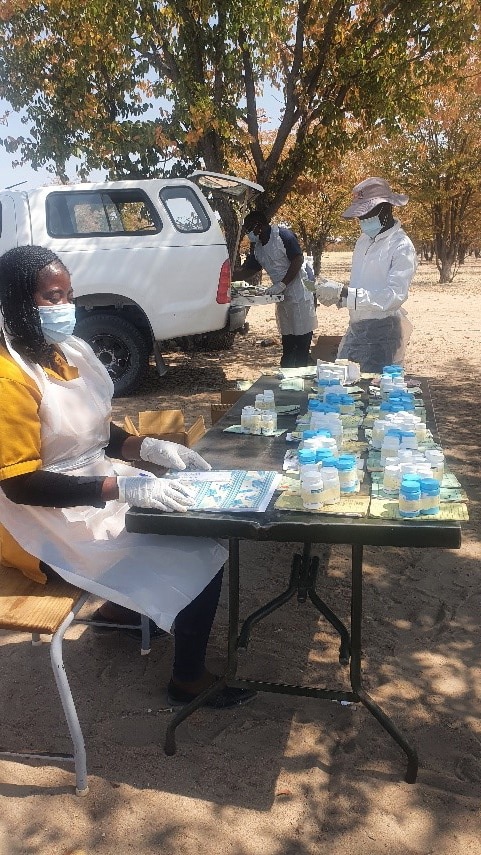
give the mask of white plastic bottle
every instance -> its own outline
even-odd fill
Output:
[[[306,510],[310,510],[314,511],[322,509],[324,502],[324,486],[323,477],[320,471],[308,471],[301,474],[301,497],[303,506]]]
[[[266,410],[271,411],[275,411],[275,399],[273,390],[264,390],[263,399],[264,397],[264,406]]]
[[[325,467],[323,466],[321,471],[324,485],[323,499],[325,505],[339,504],[340,500],[340,488],[339,473],[336,467]]]

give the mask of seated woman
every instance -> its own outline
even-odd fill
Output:
[[[106,370],[87,343],[72,335],[75,323],[75,310],[69,272],[52,251],[34,245],[10,249],[0,260],[0,521],[11,539],[32,556],[76,586],[110,601],[100,613],[107,620],[115,616],[113,604],[149,616],[162,630],[174,631],[175,653],[168,693],[170,703],[186,703],[206,688],[216,679],[205,667],[206,649],[219,598],[226,549],[214,539],[133,534],[125,530],[125,512],[132,505],[166,511],[185,511],[192,500],[181,485],[111,460],[146,461],[171,469],[210,468],[199,454],[182,446],[147,437],[133,437],[111,422],[112,383]],[[208,705],[226,708],[250,700],[254,692],[226,687]]]

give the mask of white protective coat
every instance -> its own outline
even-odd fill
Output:
[[[399,316],[400,341],[391,355],[391,361],[401,362],[412,330],[412,326],[402,305],[407,300],[409,287],[417,267],[417,255],[414,245],[403,229],[399,221],[395,220],[394,226],[372,239],[364,233],[358,238],[353,252],[351,273],[347,301],[350,319],[350,325],[339,347],[338,356],[349,356],[350,348],[354,346],[362,349],[362,339],[369,335],[366,324],[356,327],[359,322],[376,321],[392,316]],[[373,337],[377,334],[373,327]],[[387,350],[390,342],[385,342]]]
[[[303,280],[307,278],[307,272],[302,267],[295,278],[288,284],[283,292],[283,301],[276,304],[275,309],[278,328],[281,335],[303,335],[316,329],[318,325],[314,304],[313,294],[304,287]],[[256,259],[266,271],[274,284],[281,282],[290,265],[282,239],[279,234],[279,227],[274,225],[271,229],[269,240],[264,246],[258,238],[254,246],[254,254]]]
[[[52,508],[13,504],[0,489],[0,521],[23,548],[50,566],[69,582],[104,599],[108,599],[148,616],[159,626],[169,631],[177,614],[198,595],[222,567],[228,555],[227,549],[213,539],[135,534],[125,531],[125,515],[129,505],[110,500],[103,508],[84,506],[69,508]],[[42,394],[40,409],[42,470],[82,476],[135,475],[141,471],[128,465],[111,461],[105,456],[104,449],[108,442],[113,386],[107,371],[84,341],[72,336],[59,346],[70,364],[78,368],[80,378],[67,381],[57,380],[35,365],[27,364],[11,347],[8,336],[4,331],[8,349],[13,358],[36,382]]]
[[[347,302],[351,322],[385,317],[389,315],[400,314],[400,308],[407,298],[410,284],[417,267],[417,257],[415,248],[407,234],[403,231],[400,222],[396,220],[392,228],[380,234],[373,239],[364,234],[359,237],[354,248]]]

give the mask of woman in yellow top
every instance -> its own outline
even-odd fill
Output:
[[[0,520],[12,542],[71,583],[124,608],[149,616],[162,630],[174,630],[175,648],[173,670],[168,689],[170,703],[187,703],[215,679],[205,668],[205,652],[220,593],[223,565],[228,553],[217,540],[136,534],[125,531],[125,513],[130,505],[170,511],[186,511],[192,499],[180,485],[116,462],[145,460],[170,469],[211,468],[198,453],[179,445],[151,438],[131,436],[111,422],[112,379],[85,341],[73,336],[75,310],[69,273],[56,255],[43,247],[25,246],[9,250],[0,260]],[[253,692],[226,688],[209,703],[218,707],[232,706],[252,698]],[[106,603],[105,618],[112,617],[112,604]]]

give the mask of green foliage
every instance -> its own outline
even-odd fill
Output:
[[[106,168],[109,177],[148,177],[203,164],[214,171],[227,171],[236,158],[247,160],[254,178],[266,188],[264,203],[271,214],[284,203],[300,175],[307,170],[318,174],[320,161],[329,162],[362,143],[376,123],[388,133],[400,127],[401,119],[413,120],[424,108],[422,87],[444,76],[447,56],[462,58],[462,48],[475,33],[475,16],[470,0],[360,0],[354,3],[349,0],[256,0],[255,5],[237,0],[131,0],[46,0],[42,3],[23,0],[6,2],[0,17],[0,93],[16,109],[26,110],[26,134],[8,145],[36,167],[45,165],[65,180],[68,159],[73,155],[80,158],[79,176],[94,168]],[[260,143],[265,121],[258,100],[267,84],[276,86],[283,105],[279,126],[267,151]]]

